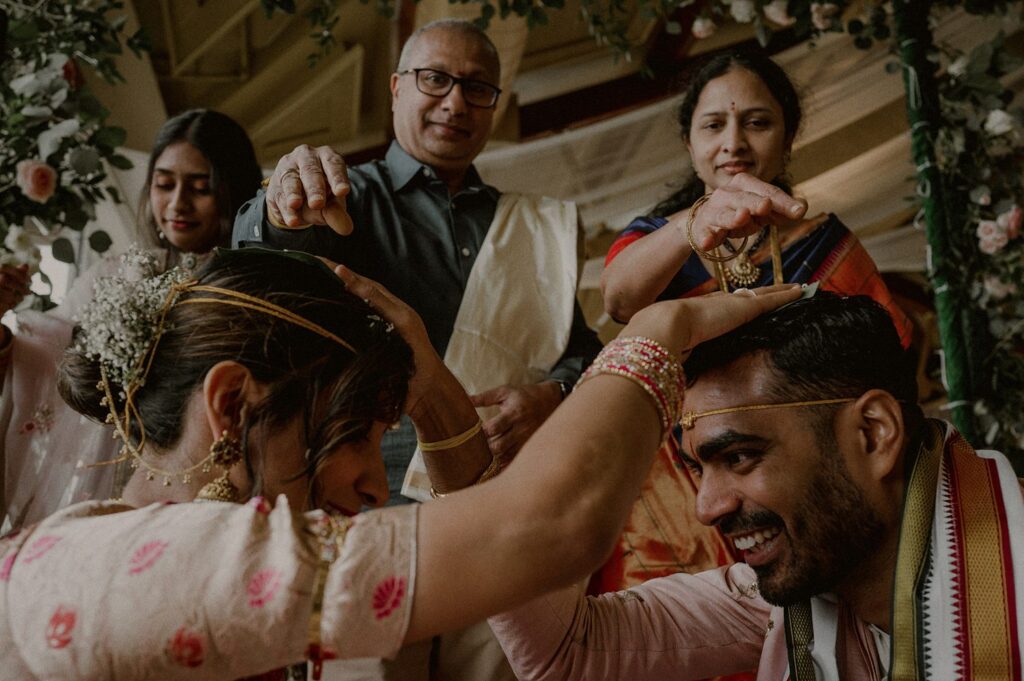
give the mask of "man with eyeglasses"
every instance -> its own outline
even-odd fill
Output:
[[[384,159],[349,168],[332,148],[299,146],[280,160],[264,191],[240,210],[232,236],[235,245],[257,244],[300,250],[329,258],[380,282],[408,303],[422,316],[432,343],[484,412],[483,427],[495,458],[509,459],[557,406],[600,349],[600,341],[587,326],[575,298],[581,243],[575,205],[550,199],[503,194],[483,182],[472,164],[489,137],[500,92],[500,55],[484,32],[465,21],[441,20],[418,29],[405,44],[390,83],[395,138]],[[430,498],[431,486],[417,449],[415,431],[405,417],[396,431],[388,432],[382,444],[393,504]],[[506,668],[472,672],[462,668],[451,678],[512,678]]]

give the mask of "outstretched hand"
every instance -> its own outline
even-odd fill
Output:
[[[377,282],[357,274],[343,265],[333,265],[335,272],[342,280],[350,292],[363,299],[386,320],[394,325],[397,331],[412,349],[415,368],[415,374],[410,381],[405,410],[411,417],[416,414],[418,406],[432,389],[434,378],[440,370],[446,372],[442,361],[430,342],[424,323],[418,314],[408,305]]]
[[[697,246],[704,250],[709,250],[723,243],[725,239],[753,235],[767,224],[778,224],[803,217],[808,207],[805,201],[792,197],[780,188],[745,173],[736,174],[727,184],[714,190],[706,202],[698,208],[693,224],[692,235]],[[687,230],[688,213],[680,213],[671,220],[678,229]]]
[[[620,333],[621,337],[636,336],[649,337],[661,343],[671,352],[680,354],[684,359],[696,345],[724,334],[761,315],[787,303],[797,300],[801,294],[801,287],[797,284],[781,284],[754,289],[740,289],[732,293],[715,292],[704,296],[659,302],[642,309],[633,316],[629,323]]]
[[[346,198],[350,190],[346,164],[341,155],[329,146],[313,148],[306,145],[301,145],[280,159],[268,183],[265,196],[268,217],[273,224],[284,229],[303,229],[312,224],[326,224],[339,234],[346,235],[352,232],[353,224],[346,207]]]
[[[512,458],[561,402],[561,391],[557,384],[550,380],[536,384],[516,385],[503,385],[469,397],[475,407],[496,406],[500,412],[485,422],[483,426],[491,452],[498,459]]]

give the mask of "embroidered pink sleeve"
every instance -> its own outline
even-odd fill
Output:
[[[322,553],[316,530],[326,520],[322,513],[292,514],[282,496],[272,508],[266,501],[243,505],[213,503],[158,505],[132,511],[108,502],[79,504],[0,544],[0,640],[14,644],[0,646],[0,669],[17,671],[17,678],[106,679],[110,678],[229,679],[258,675],[303,660],[309,644],[314,585]],[[346,657],[391,655],[400,645],[408,622],[416,519],[415,509],[371,513],[354,521],[326,575],[322,624],[323,645]]]

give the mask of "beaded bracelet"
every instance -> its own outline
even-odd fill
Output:
[[[639,385],[653,400],[659,413],[664,438],[681,417],[685,380],[681,363],[660,344],[651,339],[642,337],[628,337],[614,340],[607,345],[580,378],[578,385],[600,374],[610,374],[624,377]]]

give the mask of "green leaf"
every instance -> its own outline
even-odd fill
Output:
[[[680,23],[676,21],[666,21],[664,28],[665,32],[670,35],[680,35],[682,31],[682,28]]]
[[[12,21],[7,29],[7,38],[12,42],[28,42],[35,41],[39,34],[39,30],[35,22],[30,19],[24,20]]]
[[[107,161],[116,168],[123,170],[127,170],[134,167],[133,163],[126,157],[118,154],[115,154],[107,158]]]
[[[55,240],[52,245],[52,253],[54,258],[61,262],[69,264],[75,264],[75,255],[74,248],[71,241],[66,238],[62,237]]]
[[[121,146],[125,143],[126,137],[126,132],[123,128],[117,127],[101,127],[93,136],[91,141],[95,144],[105,146],[113,149]]]
[[[152,52],[152,42],[144,27],[140,27],[137,31],[127,38],[126,44],[132,51],[137,58],[141,58],[143,52]]]
[[[105,231],[97,230],[89,235],[88,242],[91,248],[98,253],[103,253],[107,251],[112,244],[112,239]]]

